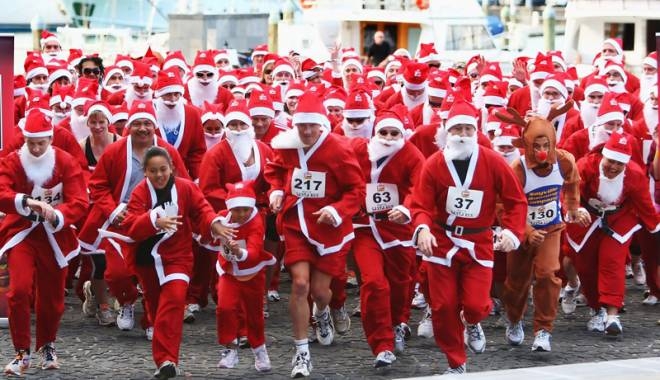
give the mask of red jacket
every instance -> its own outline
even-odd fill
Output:
[[[439,124],[432,124],[419,126],[411,136],[410,135],[409,141],[418,148],[425,158],[429,158],[433,154],[439,151],[439,148],[436,142],[436,135],[438,130]],[[477,131],[478,144],[487,148],[492,149],[492,145],[487,136],[480,131]]]
[[[172,145],[177,149],[187,168],[191,178],[195,179],[199,177],[199,167],[206,150],[206,145],[203,127],[201,121],[201,117],[198,110],[194,107],[189,105],[184,105],[185,116],[181,122],[177,139]],[[165,140],[165,131],[160,123],[156,129],[156,134]]]

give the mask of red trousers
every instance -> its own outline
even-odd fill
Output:
[[[166,361],[171,361],[178,364],[180,344],[182,339],[183,319],[188,283],[182,280],[172,280],[160,286],[157,274],[153,266],[136,266],[135,270],[143,290],[144,304],[149,320],[153,322],[154,332],[152,343],[152,353],[155,364],[159,366]]]
[[[208,298],[212,284],[213,273],[216,273],[215,264],[217,261],[217,253],[210,251],[205,248],[201,247],[195,242],[193,242],[193,254],[194,258],[193,273],[188,289],[187,300],[187,304],[199,304],[201,308],[208,306]]]
[[[125,260],[128,248],[125,244],[120,241],[114,240],[121,249],[122,253],[117,250],[116,246],[107,239],[104,239],[99,247],[105,251],[106,265],[106,269],[104,277],[111,294],[114,296],[121,305],[132,304],[137,300],[138,294],[137,288],[133,281],[133,272],[129,268]]]
[[[492,279],[492,269],[482,266],[473,259],[465,249],[460,249],[452,259],[451,267],[425,262],[430,294],[430,302],[433,316],[432,320],[435,342],[445,354],[450,367],[454,368],[465,363],[467,358],[464,346],[464,325],[461,319],[461,310],[465,320],[470,324],[476,324],[488,316],[492,305],[490,297],[490,291]]]
[[[330,288],[332,292],[332,296],[329,305],[331,309],[339,309],[344,306],[345,302],[347,298],[346,290],[346,286],[348,275],[345,270],[340,276],[333,277],[331,281]]]
[[[361,318],[366,337],[374,355],[386,350],[393,351],[394,347],[394,337],[393,326],[407,322],[410,308],[410,289],[413,282],[411,267],[415,264],[415,248],[398,246],[383,250],[373,237],[369,229],[358,229],[353,244],[355,259],[360,270],[362,282],[360,289]]]
[[[36,316],[36,346],[37,350],[47,343],[55,341],[61,318],[64,311],[64,288],[68,269],[59,267],[45,233],[41,227],[37,227],[20,243],[11,249],[8,253],[8,263],[10,279],[8,297],[8,314],[11,338],[16,350],[31,349],[31,305],[34,296],[34,305]]]
[[[635,234],[635,235],[640,247],[644,264],[644,269],[646,273],[647,282],[650,292],[650,294],[660,298],[660,290],[658,287],[657,279],[658,253],[660,250],[660,233],[652,234],[643,228]]]
[[[576,256],[575,265],[581,281],[583,293],[587,299],[587,303],[593,310],[603,306],[622,307],[625,293],[625,266],[631,242],[630,238],[624,245],[604,233],[600,229],[596,229],[590,237],[582,249]]]
[[[242,334],[241,327],[242,322],[240,316],[244,310],[245,318],[244,322],[247,326],[247,336],[249,344],[253,348],[259,347],[265,343],[265,326],[263,312],[263,295],[265,284],[265,272],[263,270],[248,281],[239,281],[234,276],[226,274],[219,277],[217,289],[219,302],[216,309],[216,316],[218,339],[219,344],[227,346]]]

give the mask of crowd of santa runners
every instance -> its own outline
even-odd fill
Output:
[[[288,308],[294,352],[290,367],[293,378],[310,376],[314,363],[310,342],[328,345],[351,328],[351,318],[361,318],[365,339],[373,354],[374,372],[388,369],[405,353],[406,341],[415,335],[433,339],[448,361],[447,374],[466,373],[467,350],[483,354],[487,342],[480,322],[495,313],[506,326],[505,341],[538,352],[550,351],[554,320],[584,304],[591,310],[589,320],[574,320],[594,332],[593,339],[625,337],[625,318],[620,318],[628,278],[647,290],[642,304],[655,306],[660,296],[660,141],[656,51],[646,56],[641,67],[627,67],[620,41],[606,38],[596,52],[592,71],[582,78],[558,50],[498,63],[476,56],[465,62],[447,63],[431,43],[421,43],[414,56],[400,48],[376,67],[365,65],[354,48],[330,47],[330,60],[319,62],[294,52],[279,57],[262,44],[253,49],[249,67],[234,68],[227,50],[203,50],[188,58],[179,51],[146,51],[141,58],[118,53],[109,59],[61,45],[56,34],[43,32],[40,51],[26,53],[23,73],[14,77],[14,134],[0,152],[0,252],[9,269],[8,307],[10,332],[16,355],[3,370],[8,375],[23,375],[37,354],[43,370],[59,369],[55,344],[68,290],[80,297],[79,313],[128,332],[139,324],[151,344],[157,379],[177,377],[183,322],[192,323],[201,310],[215,304],[219,372],[230,371],[239,363],[239,347],[251,347],[256,372],[272,371],[265,336],[269,303],[280,301],[279,278],[282,267],[291,279]],[[359,283],[359,308],[348,310],[346,288],[348,280]],[[534,310],[528,314],[531,336],[525,339],[524,320],[531,296]],[[411,321],[411,308],[425,309],[422,321]],[[36,314],[36,343],[32,345],[31,312]],[[136,319],[135,306],[140,301],[145,312]]]

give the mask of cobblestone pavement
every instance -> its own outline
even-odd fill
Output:
[[[491,317],[483,323],[488,343],[485,354],[469,356],[468,371],[477,371],[660,356],[660,326],[655,325],[660,316],[660,307],[641,306],[642,291],[629,283],[626,311],[621,317],[624,328],[624,337],[619,341],[610,341],[597,334],[587,332],[585,326],[588,316],[587,308],[578,308],[576,316],[570,319],[560,316],[556,324],[551,353],[532,353],[530,349],[532,332],[530,323],[525,326],[526,339],[523,346],[513,348],[505,343],[503,328],[497,326],[497,317]],[[150,343],[145,339],[143,330],[137,328],[129,332],[97,326],[95,319],[82,318],[80,311],[80,302],[74,295],[66,298],[66,310],[60,330],[57,346],[62,368],[56,371],[43,371],[33,366],[27,373],[29,378],[55,379],[146,379],[151,377],[155,368],[151,356]],[[289,284],[287,274],[282,274],[282,301],[272,304],[266,330],[268,348],[274,371],[267,375],[258,374],[253,368],[253,355],[249,349],[240,350],[240,365],[232,370],[220,370],[216,368],[219,355],[215,327],[214,309],[212,305],[202,311],[194,324],[185,325],[180,364],[187,379],[243,379],[256,378],[289,379],[293,350],[287,304]],[[409,342],[405,354],[399,356],[393,368],[387,374],[376,374],[372,367],[373,358],[364,338],[359,318],[353,317],[350,334],[338,338],[332,346],[322,347],[317,344],[311,345],[313,367],[312,378],[352,379],[359,378],[394,378],[440,374],[446,367],[446,361],[435,345],[434,341],[414,336]],[[3,365],[13,357],[13,350],[7,329],[2,334],[0,350]],[[413,311],[411,326],[415,332],[422,311]],[[355,291],[349,290],[348,307],[352,308],[356,302]]]

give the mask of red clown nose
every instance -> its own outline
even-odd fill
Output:
[[[538,151],[536,152],[535,153],[536,158],[539,162],[543,162],[547,160],[548,156],[548,152],[546,151]]]

